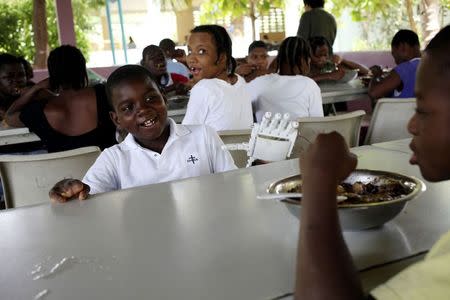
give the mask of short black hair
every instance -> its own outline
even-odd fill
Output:
[[[331,46],[329,42],[325,37],[321,36],[315,36],[309,38],[308,41],[311,48],[312,54],[314,54],[319,47],[326,46],[330,49],[331,49]]]
[[[430,41],[425,50],[426,54],[431,56],[439,70],[439,74],[445,74],[447,77],[450,76],[450,25],[448,25],[441,29],[431,41]]]
[[[50,85],[51,89],[57,90],[63,87],[67,87],[75,89],[81,89],[88,86],[88,77],[86,67],[86,61],[81,51],[76,47],[69,45],[63,45],[56,48],[51,51],[47,60],[47,64],[48,68]]]
[[[307,5],[311,7],[312,8],[323,8],[324,6],[324,4],[325,0],[304,0],[304,5]]]
[[[139,79],[150,79],[155,85],[162,94],[159,84],[157,84],[154,78],[150,72],[145,68],[141,66],[137,65],[125,65],[120,67],[110,74],[108,78],[105,86],[106,88],[106,92],[108,100],[112,108],[114,109],[112,98],[112,93],[113,89],[122,83],[122,82],[127,81]]]
[[[217,25],[200,25],[191,30],[191,33],[207,33],[211,34],[215,43],[217,55],[218,55],[216,62],[219,60],[219,56],[223,53],[226,55],[227,59],[226,63],[227,69],[229,75],[234,75],[236,67],[236,62],[232,55],[232,42],[230,37],[225,28],[221,26]]]
[[[141,66],[142,64],[143,66],[143,61],[144,61],[146,56],[151,55],[151,54],[156,52],[160,52],[165,56],[163,49],[161,49],[161,47],[152,44],[152,45],[147,46],[143,49],[142,54]]]
[[[27,80],[27,81],[31,80],[34,76],[33,68],[29,61],[24,58],[23,56],[19,56],[18,58],[23,66],[26,74]]]
[[[267,44],[265,42],[261,41],[253,41],[249,46],[248,50],[248,54],[250,54],[254,49],[259,48],[265,48],[263,49],[268,50]]]
[[[18,57],[15,56],[7,53],[1,53],[0,56],[0,70],[3,66],[8,65],[17,64],[21,64],[21,62]]]
[[[308,44],[303,38],[295,36],[289,37],[284,40],[280,46],[277,57],[277,73],[279,72],[283,64],[286,64],[290,66],[292,73],[294,67],[300,65],[302,59],[309,61],[311,54],[310,46]]]
[[[163,51],[168,51],[170,52],[174,50],[176,45],[174,41],[170,39],[167,38],[160,41],[159,46]]]
[[[412,47],[416,46],[420,47],[420,44],[418,36],[414,31],[406,29],[401,29],[396,33],[392,39],[391,44],[392,47],[397,47],[401,44],[405,43]]]

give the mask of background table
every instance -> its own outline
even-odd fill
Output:
[[[340,102],[345,102],[355,100],[360,100],[363,96],[367,96],[368,88],[361,83],[359,79],[358,79],[345,83],[333,83],[331,82],[319,84],[321,91],[323,104],[332,104]]]
[[[85,202],[74,201],[59,205],[46,204],[0,212],[0,292],[3,299],[31,299],[40,291],[48,289],[49,293],[46,299],[272,299],[293,290],[295,262],[299,222],[281,202],[256,200],[256,195],[264,192],[268,184],[278,179],[299,173],[297,159],[170,183],[147,186],[98,195]],[[411,256],[429,249],[438,238],[450,228],[449,182],[428,184],[427,191],[410,203],[398,217],[381,228],[358,232],[346,232],[345,237],[358,269],[365,269]],[[408,165],[408,154],[369,146],[352,149],[359,159],[358,167],[394,171],[420,177],[417,167]],[[50,267],[63,258],[71,256],[80,261],[46,279],[34,280],[30,273],[38,263]]]
[[[6,128],[0,127],[0,146],[10,145],[15,144],[26,143],[40,141],[40,138],[36,135],[34,133],[30,132],[28,128]]]

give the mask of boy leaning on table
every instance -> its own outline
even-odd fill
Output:
[[[129,133],[123,142],[104,150],[88,171],[82,181],[75,179],[65,179],[57,183],[48,194],[52,201],[64,202],[73,198],[86,199],[89,193],[98,193],[203,175],[237,169],[228,150],[221,149],[223,144],[215,131],[205,125],[180,125],[167,118],[166,100],[155,83],[150,74],[145,68],[135,65],[126,65],[118,69],[111,74],[106,84],[108,97],[114,110],[110,115],[117,127]]]
[[[301,159],[300,165],[303,178],[303,196],[301,216],[300,238],[298,248],[296,289],[295,299],[366,299],[351,257],[342,235],[337,213],[336,196],[336,187],[339,182],[346,178],[356,166],[356,157],[348,151],[344,139],[336,133],[320,135]],[[427,180],[434,182],[450,179],[450,25],[439,32],[426,49],[418,70],[416,87],[417,107],[416,111],[407,128],[414,137],[410,146],[413,152],[410,163],[418,165],[423,176]],[[371,292],[370,299],[450,299],[450,231],[435,244],[427,255],[424,261],[411,266]]]

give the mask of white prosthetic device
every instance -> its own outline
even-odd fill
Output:
[[[257,159],[268,161],[279,161],[288,158],[291,154],[296,139],[298,134],[299,123],[294,121],[289,121],[289,114],[287,113],[283,116],[278,112],[273,118],[271,112],[266,112],[260,124],[255,123],[253,127],[249,143],[233,144],[228,144],[223,146],[224,149],[233,150],[242,150],[247,151],[248,158],[247,167],[248,167]]]

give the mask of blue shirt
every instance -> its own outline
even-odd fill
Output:
[[[393,95],[394,98],[412,98],[416,96],[414,92],[416,76],[417,68],[420,62],[420,58],[415,58],[411,60],[400,64],[395,67],[394,70],[399,76],[401,80],[404,88],[400,91],[394,90]]]

